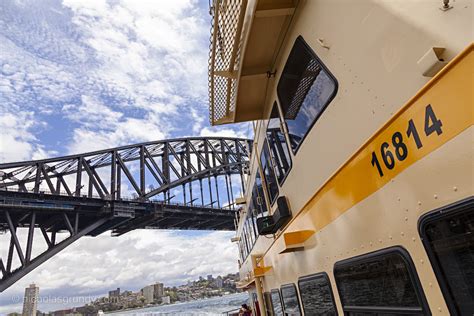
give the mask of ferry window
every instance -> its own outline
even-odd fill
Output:
[[[271,294],[269,292],[265,292],[264,295],[264,300],[267,313],[267,316],[274,316],[273,311],[273,307],[271,298]]]
[[[249,240],[251,249],[255,241],[255,238],[256,234],[255,234],[253,222],[252,217],[251,210],[249,210],[247,215],[247,219],[246,219],[248,227],[250,240]]]
[[[271,300],[273,308],[273,314],[276,316],[283,316],[283,310],[281,302],[280,293],[278,289],[275,289],[271,291]]]
[[[284,133],[281,128],[281,122],[280,117],[276,101],[273,106],[269,121],[267,127],[266,133],[271,155],[274,163],[275,171],[278,182],[281,186],[284,181],[291,167],[291,159],[287,142]]]
[[[401,248],[395,247],[343,261],[335,264],[334,273],[343,308],[346,315],[359,315],[363,314],[378,315],[397,315],[407,313],[411,315],[423,315],[428,312],[425,308],[426,304],[412,263],[407,252]]]
[[[334,301],[331,287],[328,276],[324,272],[319,274],[304,277],[299,280],[298,285],[303,309],[306,315],[325,315],[332,316],[337,315],[337,310]]]
[[[253,227],[253,231],[255,236],[255,240],[258,236],[257,225],[256,223],[257,217],[261,211],[261,206],[258,204],[259,202],[258,194],[256,185],[254,185],[254,187],[252,191],[252,195],[249,204],[248,210],[249,214],[248,215],[251,219],[251,220]]]
[[[249,210],[249,216],[250,224],[252,228],[254,243],[255,243],[258,236],[258,234],[256,226],[256,220],[254,214],[254,210]]]
[[[299,304],[296,287],[294,284],[289,284],[281,287],[281,294],[284,307],[285,315],[301,315]]]
[[[266,187],[269,198],[272,205],[278,196],[279,191],[274,172],[272,167],[269,153],[268,148],[268,144],[266,140],[265,141],[262,150],[260,159],[261,163],[262,170],[263,176],[265,179]]]
[[[257,315],[260,315],[260,310],[258,300],[257,294],[256,293],[252,293],[252,302],[253,310],[256,312],[253,312]]]
[[[439,281],[452,315],[474,315],[474,198],[469,198],[471,199],[429,214],[420,221],[420,231],[430,259]]]
[[[250,251],[248,240],[248,236],[247,229],[246,225],[244,223],[243,232],[244,239],[245,245],[245,257],[247,257],[247,256]]]
[[[263,186],[260,174],[260,172],[257,172],[256,175],[254,187],[253,192],[253,198],[254,205],[257,209],[261,216],[267,216],[268,214],[267,204],[266,203],[263,190]]]
[[[254,235],[252,226],[253,226],[249,217],[247,215],[246,224],[248,235],[249,248],[249,252],[250,252],[253,246],[254,240]]]
[[[277,92],[285,121],[289,134],[291,148],[295,154],[299,148],[303,140],[316,121],[337,93],[337,82],[335,78],[327,69],[307,44],[300,35],[297,39],[290,53],[277,87]]]

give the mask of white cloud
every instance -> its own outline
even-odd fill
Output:
[[[81,153],[101,149],[109,148],[121,145],[147,141],[164,139],[172,129],[171,125],[163,123],[160,124],[156,114],[152,113],[148,113],[143,117],[139,118],[127,117],[121,112],[116,111],[97,100],[91,97],[83,95],[81,104],[79,106],[71,104],[67,104],[63,106],[62,111],[64,116],[79,126],[73,130],[72,141],[68,147],[69,153]]]
[[[16,108],[8,109],[0,106],[0,134],[0,162],[7,162],[27,160],[32,158],[36,159],[40,157],[44,159],[46,155],[56,154],[52,151],[46,151],[42,145],[38,143],[35,132],[44,128],[46,124],[45,122],[34,121],[33,112],[17,110]]]
[[[112,128],[116,125],[123,115],[122,113],[113,110],[92,97],[83,95],[81,97],[82,102],[79,106],[74,104],[65,104],[62,108],[63,115],[71,121],[82,124],[86,127],[100,127],[101,125]]]
[[[61,7],[46,1],[27,1],[22,5],[9,2],[4,3],[0,17],[2,52],[0,59],[0,102],[8,106],[17,106],[33,113],[35,120],[47,120],[52,129],[61,128],[63,137],[55,144],[45,144],[48,151],[57,146],[67,151],[87,149],[79,135],[96,135],[99,140],[104,139],[114,126],[108,124],[117,118],[108,115],[122,115],[121,122],[137,134],[133,137],[122,128],[109,136],[112,144],[125,144],[135,141],[155,139],[159,137],[191,135],[190,127],[203,121],[192,113],[199,113],[207,119],[206,109],[207,91],[207,58],[209,27],[207,12],[195,1],[174,1],[168,4],[151,1],[74,1],[64,0]],[[105,120],[100,122],[88,118],[88,124],[79,124],[77,119],[91,113],[80,113],[80,110],[94,110],[96,114],[101,108],[92,108],[92,103],[107,105],[106,112],[95,116]],[[35,135],[41,143],[48,142],[41,135]],[[57,114],[62,115],[63,120],[57,120]]]
[[[218,128],[214,128],[212,129],[208,127],[205,127],[201,130],[200,135],[203,136],[217,136],[221,137],[240,138],[245,138],[247,137],[246,132],[244,129],[236,129],[224,127]]]

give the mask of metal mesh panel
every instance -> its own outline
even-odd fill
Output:
[[[246,0],[215,0],[211,9],[212,19],[210,45],[209,68],[209,76],[210,120],[211,124],[215,124],[215,122],[226,117],[230,113],[235,111],[235,107],[237,95],[237,79],[235,76],[240,64],[241,44],[242,46],[241,33],[242,21],[246,6]]]
[[[296,92],[289,107],[286,111],[285,116],[286,119],[294,119],[298,113],[300,108],[304,101],[306,96],[314,81],[317,77],[321,69],[318,63],[314,58],[309,63],[300,81]]]

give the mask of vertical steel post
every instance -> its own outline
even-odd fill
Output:
[[[145,174],[145,160],[144,145],[141,145],[140,148],[140,197],[142,197],[145,195],[146,191]]]
[[[218,186],[217,175],[214,175],[215,183],[217,198],[217,202],[218,208],[222,208],[220,206],[220,200]]]
[[[27,241],[26,258],[25,258],[27,263],[29,262],[31,258],[32,246],[33,242],[34,232],[36,217],[36,212],[31,212],[31,217],[28,235]]]
[[[88,190],[88,197],[91,198],[92,198],[93,192],[93,180],[91,175],[89,175]]]
[[[232,207],[230,208],[235,209],[234,196],[232,186],[232,182],[231,180],[232,176],[230,173],[229,177],[229,181],[230,191],[233,203],[232,202]]]
[[[225,177],[226,185],[226,189],[228,200],[228,205],[229,209],[231,208],[231,204],[232,204],[230,196],[229,187],[228,180],[228,176],[226,172]]]
[[[13,254],[14,250],[14,243],[12,235],[11,235],[9,248],[8,252],[7,263],[7,268],[6,266],[7,273],[10,273],[12,265]]]
[[[82,157],[78,157],[77,167],[76,180],[76,186],[75,195],[76,197],[80,197],[81,195],[82,177]]]
[[[115,167],[117,168],[116,181],[116,187],[117,185],[116,191],[116,195],[115,193],[116,200],[120,200],[121,198],[121,167],[122,166],[118,165]]]
[[[116,198],[116,183],[117,173],[116,152],[115,150],[111,152],[111,171],[110,188],[110,192],[111,200],[115,200]]]
[[[41,172],[41,168],[40,164],[37,164],[36,167],[35,185],[34,186],[34,193],[39,193],[40,180]]]
[[[75,214],[74,230],[74,234],[78,233],[79,229],[79,214],[77,211]]]

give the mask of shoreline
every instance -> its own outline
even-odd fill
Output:
[[[165,308],[167,307],[172,308],[177,306],[196,303],[203,302],[225,298],[227,298],[231,296],[238,296],[236,297],[242,296],[242,299],[244,296],[248,297],[248,295],[245,291],[240,293],[235,293],[219,296],[217,296],[201,299],[192,300],[183,302],[177,302],[170,304],[157,305],[138,308],[133,308],[114,311],[112,311],[104,312],[104,315],[120,315],[120,313],[127,312],[138,312],[142,311],[147,312],[154,312],[156,311],[147,311],[148,309],[157,308]],[[159,313],[161,311],[157,310],[156,312]]]

